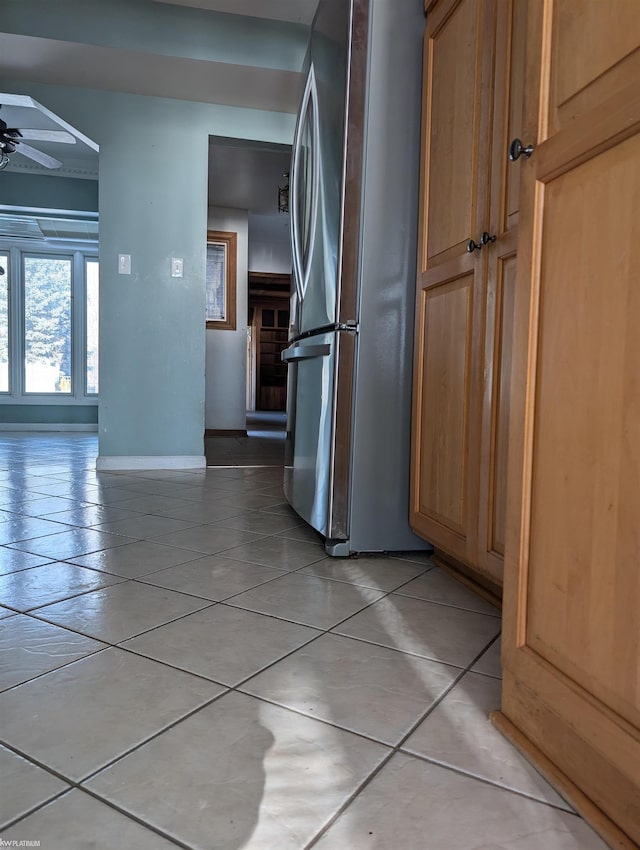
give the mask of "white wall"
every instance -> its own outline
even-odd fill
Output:
[[[244,210],[216,207],[208,207],[207,229],[237,232],[236,330],[206,330],[205,396],[205,428],[220,430],[244,430],[246,426],[246,362],[248,275],[248,212]]]
[[[289,215],[284,213],[266,214],[249,213],[249,267],[250,271],[290,274],[292,269]]]

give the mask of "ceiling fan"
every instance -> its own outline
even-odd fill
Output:
[[[67,144],[76,144],[76,138],[70,133],[61,130],[39,129],[21,129],[9,127],[5,121],[0,118],[0,170],[6,167],[9,163],[9,154],[19,153],[45,167],[51,169],[56,169],[62,167],[62,162],[54,157],[37,149],[26,143],[24,139]]]

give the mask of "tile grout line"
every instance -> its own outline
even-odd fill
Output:
[[[222,697],[230,693],[231,689],[227,688],[220,693],[182,715],[144,739],[108,761],[79,779],[73,779],[33,757],[19,748],[0,738],[0,744],[31,763],[69,785],[71,789],[66,789],[63,793],[76,789],[88,792],[85,783],[89,782],[98,775],[134,752],[214,703]],[[91,792],[91,795],[116,809],[109,801],[101,797],[95,792]],[[51,798],[35,807],[29,814],[42,808],[50,802]],[[28,814],[22,814],[12,822],[12,826],[26,818]],[[187,848],[187,850],[192,850],[188,845],[179,845]],[[141,824],[147,826],[144,820],[139,820]]]
[[[194,850],[193,845],[188,844],[164,831],[151,823],[144,820],[132,812],[120,807],[119,805],[107,799],[100,796],[90,789],[83,786],[78,786],[78,789],[87,794],[97,801],[103,804],[146,829],[158,835],[172,844],[185,850]]]
[[[324,629],[320,629],[316,626],[311,626],[306,623],[296,623],[296,621],[287,620],[284,618],[258,611],[252,612],[262,616],[268,616],[273,619],[292,623],[316,630],[318,633],[312,636],[309,640],[257,671],[247,677],[231,687],[223,685],[208,678],[174,666],[155,659],[148,659],[162,664],[170,669],[178,670],[219,685],[226,689],[215,697],[199,706],[156,733],[152,736],[110,762],[103,766],[93,773],[71,785],[72,788],[81,788],[85,793],[89,793],[94,797],[119,812],[149,829],[166,838],[177,846],[188,848],[190,846],[181,842],[176,842],[176,839],[166,835],[161,831],[154,827],[123,809],[121,810],[118,806],[113,804],[87,789],[82,787],[82,783],[90,781],[96,774],[100,773],[127,756],[150,741],[172,728],[183,721],[203,710],[215,702],[222,697],[232,692],[248,695],[239,689],[247,682],[253,678],[291,655],[307,646],[326,634],[333,634],[341,639],[354,640],[363,640],[349,635],[342,635],[333,631],[341,625],[363,611],[380,601],[395,593],[406,584],[418,577],[427,573],[432,569],[432,565],[428,565],[409,559],[397,559],[402,563],[408,563],[423,566],[422,571],[396,588],[387,591],[377,588],[367,588],[371,590],[378,590],[381,595],[359,609],[351,613],[346,617],[337,623]],[[460,681],[463,676],[468,672],[477,661],[498,638],[497,635],[479,654],[465,669],[459,668],[461,672],[452,683],[444,692],[406,734],[377,768],[370,774],[356,791],[334,816],[329,823],[324,825],[323,829],[312,838],[311,842],[306,845],[309,848],[315,844],[342,812],[362,790],[394,755],[398,752],[402,752],[405,756],[420,758],[420,756],[401,749],[402,745],[419,725],[451,691]],[[228,603],[228,607],[238,610],[248,611],[252,609],[241,608],[229,601],[240,595],[253,589],[266,585],[279,578],[285,578],[286,575],[290,575],[298,573],[312,577],[320,578],[325,581],[334,581],[354,587],[369,587],[366,585],[356,585],[351,582],[344,582],[339,579],[328,578],[321,576],[313,576],[309,574],[302,573],[301,571],[315,563],[325,558],[324,552],[322,557],[310,564],[306,564],[293,570],[286,570],[282,575],[274,576],[259,584],[231,595],[222,600],[209,600],[203,597],[199,597],[183,591],[171,588],[163,588],[167,590],[185,595],[211,603],[199,609],[201,611],[208,610],[215,605]],[[95,570],[98,572],[103,572],[109,575],[113,575],[124,580],[110,586],[115,586],[126,583],[128,581],[132,581],[149,586],[154,586],[160,589],[162,587],[157,585],[152,585],[150,581],[145,581],[145,578],[149,578],[167,569],[183,566],[180,564],[162,568],[162,570],[155,570],[149,573],[134,577],[119,576],[113,573],[109,573],[105,570]],[[286,706],[282,706],[278,703],[250,694],[249,696],[277,706],[287,711],[291,711],[304,717],[325,723],[338,729],[342,730],[345,728],[318,718],[310,718],[308,715]],[[105,641],[106,646],[84,656],[83,658],[90,657],[107,648],[119,648],[123,650],[142,657],[149,658],[139,653],[137,653],[124,647],[120,644],[113,644]],[[193,563],[203,558],[220,555],[227,558],[226,553],[237,547],[230,547],[229,549],[214,553],[197,553],[198,557],[184,563],[184,564]],[[188,617],[194,612],[189,612],[179,617],[160,624],[140,633],[140,635],[147,634],[172,623]],[[364,640],[364,642],[390,650],[412,655],[422,658],[424,658],[416,653],[409,653],[397,647],[385,647],[384,644],[379,644],[374,641],[368,641]],[[256,538],[256,542],[263,540],[275,538],[281,538],[295,540],[295,538],[286,538],[282,532],[273,532]],[[348,733],[357,735],[387,748],[389,748],[390,745],[352,730],[346,729]],[[76,598],[95,591],[88,590],[63,599],[52,602],[40,607],[43,608],[68,599]],[[32,616],[34,619],[42,621],[37,615],[39,609],[29,609],[29,612],[17,612],[27,616]],[[248,564],[248,565],[278,569],[278,567],[259,564],[253,565],[248,562],[238,560],[238,564]],[[270,512],[265,509],[247,509],[253,510],[257,513],[269,513],[273,516],[282,516],[276,512]],[[157,543],[157,541],[151,538],[139,538],[134,542],[148,542]],[[439,659],[430,659],[434,662],[447,665],[450,667],[458,667],[447,662],[444,662]],[[436,602],[435,604],[442,604],[448,607],[458,608],[460,610],[472,610],[463,608],[459,606]],[[55,797],[48,800],[43,805],[50,803],[59,796],[63,796],[69,792],[66,790]],[[436,601],[426,599],[422,600],[418,597],[408,597],[404,596],[404,598],[413,598],[425,602],[434,602]],[[213,525],[213,523],[200,523],[190,527],[194,528],[206,525]],[[467,774],[463,771],[456,771],[480,780],[482,782],[482,778],[476,777],[472,774]],[[92,530],[100,530],[89,526],[75,526],[79,528],[88,528]],[[230,477],[230,480],[248,480],[242,479],[239,477]],[[496,786],[504,790],[512,790],[504,786]],[[161,543],[156,545],[168,546],[171,544]],[[54,623],[53,625],[62,628],[66,627]],[[428,762],[434,761],[427,758],[422,759]],[[81,632],[77,632],[77,634],[88,637]],[[543,802],[533,798],[529,798],[537,802]],[[23,815],[17,820],[20,820],[28,815]],[[29,762],[34,760],[27,756]],[[148,480],[154,480],[150,475]],[[95,640],[100,640],[100,638],[91,638]],[[194,504],[199,503],[194,499]],[[224,523],[224,519],[218,522]],[[494,785],[488,780],[488,784]],[[39,566],[45,566],[48,564],[38,565]],[[25,569],[32,569],[29,566]],[[131,638],[124,638],[125,641]],[[153,494],[143,494],[147,496]],[[113,503],[114,507],[118,503]],[[101,532],[106,534],[111,532]],[[297,541],[305,543],[307,541]],[[69,782],[65,778],[64,782]],[[32,614],[35,610],[36,615]],[[475,613],[484,613],[482,612],[472,612]],[[68,629],[70,632],[75,630]],[[228,492],[237,492],[231,490]],[[242,546],[247,544],[238,544]],[[195,550],[186,550],[190,552]],[[74,565],[78,567],[83,565]],[[400,597],[404,594],[398,594]],[[446,768],[446,765],[440,765]],[[515,790],[514,793],[520,793]],[[105,550],[96,550],[99,551],[107,551]],[[239,467],[231,467],[235,469]],[[83,659],[75,659],[78,661]],[[529,796],[523,794],[521,796]],[[455,767],[450,769],[455,770]],[[28,814],[32,813],[33,809]],[[132,638],[138,636],[134,635]],[[62,665],[64,667],[69,665]],[[47,675],[46,673],[40,675]],[[280,502],[274,504],[280,504]],[[21,572],[21,570],[15,572]]]
[[[187,673],[205,681],[212,682],[223,687],[238,687],[250,679],[287,657],[294,652],[302,648],[315,640],[325,634],[331,634],[330,630],[365,609],[361,609],[333,626],[326,629],[321,629],[317,627],[299,623],[271,615],[232,605],[225,606],[238,611],[244,611],[295,625],[313,629],[319,633],[311,638],[285,655],[280,657],[259,670],[253,673],[233,686],[229,686],[217,681],[169,663],[135,651],[123,645],[127,641],[143,635],[149,634],[170,624],[179,622],[180,620],[185,619],[193,614],[210,609],[217,605],[224,605],[226,601],[248,591],[240,591],[223,600],[208,600],[203,597],[193,597],[210,603],[195,611],[185,613],[174,619],[166,621],[141,632],[123,639],[116,643],[82,632],[67,625],[63,625],[46,620],[43,616],[38,616],[37,612],[49,606],[47,605],[40,607],[42,608],[31,609],[27,612],[16,612],[20,615],[30,617],[38,621],[63,629],[79,636],[105,644],[105,646],[101,647],[78,658],[68,662],[50,670],[39,674],[31,678],[2,690],[0,693],[7,693],[23,685],[27,684],[78,662],[86,658],[104,651],[111,648],[116,648],[130,653],[138,657],[142,657],[169,668]],[[135,579],[124,578],[123,581],[113,585],[108,585],[105,589],[130,582],[135,582],[162,589],[162,588],[155,585],[148,585]],[[284,573],[284,575],[273,577],[255,587],[261,587],[280,578],[292,573]],[[388,649],[392,651],[405,652],[405,651],[395,648],[373,643],[373,645]],[[361,640],[347,635],[336,635],[351,640]],[[438,659],[426,659],[439,663],[449,664],[447,662],[443,662]],[[364,607],[368,607],[380,600],[375,600]],[[182,592],[169,589],[172,592],[180,593]],[[54,602],[49,604],[53,605],[58,603]],[[192,595],[181,593],[186,596]],[[68,598],[79,598],[76,596]],[[456,667],[459,665],[448,665]],[[98,591],[86,591],[88,592],[96,592]],[[68,601],[63,599],[58,601]],[[414,656],[422,658],[424,656]],[[372,643],[367,641],[363,642]]]
[[[567,814],[579,817],[578,813],[574,810],[565,808],[555,803],[541,799],[521,790],[513,788],[496,781],[465,770],[459,767],[442,762],[436,759],[422,754],[400,748],[399,752],[404,755],[418,759],[420,761],[437,766],[468,778],[470,778],[496,788],[515,794],[538,804],[547,806]],[[547,782],[550,788],[553,787]],[[543,778],[542,774],[538,774]]]
[[[19,754],[48,772],[51,773],[74,787],[78,787],[86,790],[83,784],[91,780],[92,778],[147,744],[151,741],[168,731],[175,726],[193,716],[208,707],[227,694],[234,692],[253,699],[257,699],[268,704],[272,704],[285,711],[290,711],[308,719],[315,720],[324,724],[364,739],[383,747],[390,748],[389,744],[378,740],[372,737],[340,726],[320,718],[311,718],[306,714],[288,706],[283,706],[277,703],[253,694],[250,694],[238,689],[252,678],[263,672],[291,655],[301,649],[309,645],[323,636],[331,633],[329,629],[324,630],[317,630],[320,632],[313,636],[306,642],[296,647],[289,652],[257,671],[253,673],[233,686],[229,686],[222,683],[194,673],[158,660],[150,658],[118,644],[113,644],[107,643],[106,646],[73,661],[68,664],[56,669],[58,670],[63,668],[104,651],[110,648],[117,648],[139,657],[143,657],[161,664],[171,670],[177,670],[196,677],[210,684],[215,684],[225,689],[221,693],[203,703],[160,730],[157,730],[154,734],[135,745],[119,755],[115,758],[107,762],[91,773],[77,781],[71,780],[63,775],[34,760],[27,754],[22,752],[6,742],[8,748]],[[379,765],[379,770],[400,747],[412,732],[422,721],[450,691],[460,680],[467,671],[488,648],[495,641],[491,641],[478,655],[470,664],[466,669],[458,668],[461,672],[454,680],[451,686],[442,695],[420,719],[391,751],[388,757]],[[168,622],[176,622],[190,615],[186,614],[181,617]],[[207,610],[217,604],[222,604],[214,602],[211,606],[205,606],[202,610]],[[28,681],[32,681],[48,674],[44,673]],[[341,621],[337,625],[355,615],[358,611]],[[15,821],[15,824],[27,816],[26,814]],[[379,600],[375,600],[364,607],[369,607]],[[455,665],[447,665],[447,662],[440,661],[443,665],[455,667]],[[159,625],[148,631],[153,631],[163,626]],[[389,591],[385,596],[379,597],[384,599],[386,595],[389,595],[394,591]],[[43,805],[52,801],[48,799]],[[349,636],[338,636],[349,639]],[[98,799],[102,800],[102,798],[94,794]],[[144,821],[140,821],[141,824],[146,825]],[[414,580],[408,578],[407,582]],[[423,572],[428,572],[430,567]],[[55,670],[47,672],[55,673]],[[399,649],[395,651],[404,652]],[[5,692],[12,690],[12,687]],[[15,689],[21,685],[16,685]],[[33,813],[34,809],[28,813]],[[275,617],[272,619],[281,619]],[[141,634],[146,634],[149,632],[145,632]],[[103,799],[103,802],[109,802]],[[118,811],[121,811],[114,806]],[[389,649],[389,647],[382,647]],[[373,775],[369,777],[372,779]],[[161,625],[167,625],[167,623]],[[86,635],[81,636],[88,637]],[[497,640],[497,637],[493,640]]]
[[[52,673],[62,670],[87,658],[94,656],[107,650],[114,647],[108,644],[88,652],[78,658],[75,658],[54,668],[35,675],[21,682],[9,686],[0,690],[0,696],[7,694],[20,687],[36,681]],[[67,631],[90,640],[95,640],[95,639],[69,629]],[[47,625],[56,625],[40,619],[39,622],[43,622]],[[5,740],[0,737],[0,741]]]
[[[484,647],[460,673],[454,680],[410,728],[408,732],[403,735],[399,741],[391,750],[386,759],[377,766],[365,779],[319,831],[302,850],[311,850],[338,819],[366,788],[381,771],[384,766],[400,751],[402,746],[413,733],[458,684],[464,676],[501,635],[497,635]]]
[[[76,783],[69,783],[69,786],[41,803],[33,807],[28,811],[0,826],[2,832],[11,828],[32,815],[72,793],[75,790],[81,791],[107,807],[115,811],[149,831],[158,835],[172,844],[185,850],[193,850],[192,846],[182,842],[178,839],[172,837],[150,823],[146,822],[130,812],[97,795],[89,789],[83,787]]]
[[[0,834],[18,824],[27,817],[29,817],[48,805],[55,802],[74,790],[74,785],[61,790],[52,796],[28,809],[27,811],[9,820],[4,823],[0,824]],[[49,774],[59,778],[56,774],[49,770],[47,771]],[[14,751],[17,756],[24,757],[21,753]],[[36,766],[41,767],[38,763]]]
[[[241,595],[244,593],[270,583],[280,578],[283,578],[305,568],[304,566],[292,571],[285,572],[283,575],[273,577],[255,586],[231,595],[223,600],[211,600],[204,597],[200,597],[160,586],[151,584],[140,580],[143,577],[133,578],[122,577],[122,581],[91,591],[86,591],[80,594],[60,600],[29,610],[25,612],[17,611],[17,615],[27,616],[55,627],[64,629],[79,636],[105,644],[106,645],[87,654],[60,666],[44,672],[24,681],[11,686],[0,692],[1,693],[7,693],[21,686],[29,683],[49,674],[65,668],[83,659],[91,656],[110,648],[117,648],[135,655],[161,664],[171,669],[177,670],[207,681],[213,682],[222,686],[237,688],[244,684],[249,680],[260,673],[264,672],[272,666],[315,640],[325,634],[332,634],[339,637],[364,643],[392,651],[397,652],[426,660],[435,663],[443,664],[458,669],[462,669],[456,664],[433,657],[420,655],[416,653],[396,647],[392,647],[370,640],[355,636],[344,634],[332,631],[353,617],[385,598],[397,592],[397,590],[421,575],[426,575],[433,567],[428,567],[416,577],[409,579],[405,582],[392,590],[388,591],[377,590],[384,594],[376,599],[341,620],[337,623],[324,629],[317,626],[313,626],[306,623],[301,623],[271,614],[241,607],[233,604],[227,604],[229,600]],[[217,605],[224,605],[235,610],[244,611],[295,625],[313,629],[320,632],[312,638],[285,655],[279,658],[232,686],[224,685],[216,680],[193,672],[161,660],[152,657],[123,646],[126,641],[151,633],[166,626],[179,621],[201,611],[208,610]],[[100,590],[125,584],[130,582],[134,582],[159,589],[169,590],[172,593],[176,593],[210,603],[201,608],[188,612],[177,617],[154,626],[146,630],[127,637],[115,643],[105,639],[84,633],[67,625],[60,624],[45,619],[43,615],[38,616],[38,612],[51,605],[77,598],[87,593],[96,592]],[[161,572],[165,569],[172,569],[169,567],[155,572]],[[327,581],[334,581],[331,579],[321,579]],[[248,563],[238,561],[239,564]],[[250,566],[264,566],[250,564]],[[349,586],[360,587],[357,585],[351,585]],[[349,584],[345,582],[339,582],[343,584]],[[429,600],[418,600],[421,601],[431,601]],[[194,561],[188,561],[187,564]],[[201,559],[193,559],[196,561]],[[177,566],[183,566],[179,564]]]

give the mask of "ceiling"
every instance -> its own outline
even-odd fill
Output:
[[[289,172],[290,150],[284,146],[255,145],[248,142],[233,144],[211,137],[209,149],[209,172],[208,191],[209,205],[242,209],[246,209],[255,214],[277,214],[278,186],[285,186],[284,172]]]
[[[154,95],[162,92],[164,96],[290,112],[296,110],[300,73],[280,68],[255,67],[86,44],[0,31],[0,72],[15,82],[45,79],[52,84],[75,85],[81,76],[85,86]],[[273,215],[274,226],[286,226],[277,209],[278,186],[284,185],[283,173],[289,170],[290,151],[284,146],[264,145],[213,138],[210,143],[209,170],[209,204],[246,209],[253,215]],[[0,116],[10,127],[57,130],[64,129],[76,139],[74,144],[28,141],[33,147],[62,161],[62,168],[50,171],[16,152],[6,170],[90,179],[98,178],[98,146],[59,116],[30,98],[0,93]],[[154,3],[177,6],[188,6],[211,11],[309,25],[319,0],[153,0]]]
[[[0,74],[15,81],[36,82],[45,80],[50,85],[77,86],[82,79],[83,87],[151,96],[165,97],[280,112],[295,112],[299,83],[299,73],[288,69],[256,66],[147,51],[73,42],[18,34],[0,32]]]
[[[305,49],[304,39],[295,29],[304,31],[312,19],[319,0],[119,0],[120,15],[130,2],[131,12],[115,30],[106,10],[94,1],[84,14],[77,10],[78,26],[66,26],[64,15],[56,15],[52,4],[45,4],[35,18],[28,17],[29,7],[21,14],[16,3],[3,31],[0,21],[0,78],[11,80],[13,84],[39,82],[62,86],[77,86],[80,79],[82,87],[289,113],[296,112],[300,81],[300,68]],[[277,22],[286,23],[279,39]],[[253,18],[252,24],[243,24],[247,16]]]

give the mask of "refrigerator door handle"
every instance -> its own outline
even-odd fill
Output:
[[[294,345],[281,352],[281,360],[286,363],[328,356],[331,352],[331,346],[328,344],[323,344],[319,345]]]
[[[293,262],[296,286],[300,300],[304,299],[310,272],[318,211],[319,189],[319,122],[315,73],[313,65],[311,65],[306,83],[294,136],[291,165],[290,221]],[[300,162],[305,124],[310,121],[311,145],[311,184],[304,187],[309,199],[310,210],[308,226],[309,230],[305,237],[307,244],[302,244],[303,239],[298,218],[299,213],[300,177]]]

